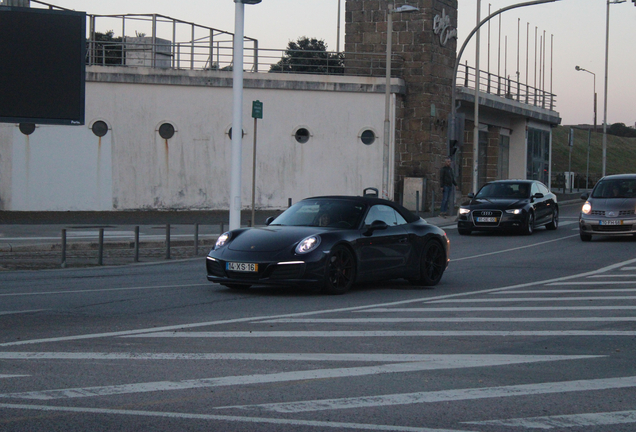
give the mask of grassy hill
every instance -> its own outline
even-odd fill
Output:
[[[614,136],[607,134],[606,174],[636,173],[636,138],[627,138]],[[553,182],[556,175],[568,170],[569,153],[568,138],[570,126],[559,126],[553,129],[552,158],[552,166]],[[585,180],[587,160],[588,136],[588,131],[574,129],[574,144],[572,148],[571,171],[576,172],[585,186]],[[602,151],[603,133],[591,133],[589,165],[590,187],[602,176]]]

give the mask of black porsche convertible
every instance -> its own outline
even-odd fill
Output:
[[[264,227],[238,229],[222,234],[206,259],[208,280],[236,289],[248,288],[253,285],[293,285],[314,286],[329,294],[342,294],[349,290],[354,283],[368,281],[403,278],[415,285],[432,286],[440,281],[449,261],[449,241],[444,231],[432,225],[394,202],[367,195],[363,196],[327,196],[308,198],[293,205],[277,217],[268,219]]]

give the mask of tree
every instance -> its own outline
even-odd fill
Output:
[[[327,47],[324,40],[319,40],[315,38],[308,38],[303,36],[296,41],[290,41],[284,54],[280,61],[270,67],[270,72],[314,73],[319,74],[344,74],[344,55],[341,53],[331,53],[327,52]]]
[[[627,126],[623,123],[614,123],[608,127],[607,132],[609,134],[622,137],[636,137],[636,129]]]

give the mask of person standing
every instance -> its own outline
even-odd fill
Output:
[[[444,164],[440,171],[440,185],[442,189],[442,200],[441,205],[440,216],[445,217],[448,215],[448,210],[449,202],[453,188],[458,185],[455,180],[455,176],[451,166],[451,157],[446,157]]]

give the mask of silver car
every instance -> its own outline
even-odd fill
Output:
[[[579,219],[579,225],[580,237],[582,241],[590,241],[593,235],[624,235],[629,234],[636,235],[636,174],[606,175],[596,184],[591,193],[586,192],[580,196],[586,201],[582,208]]]

